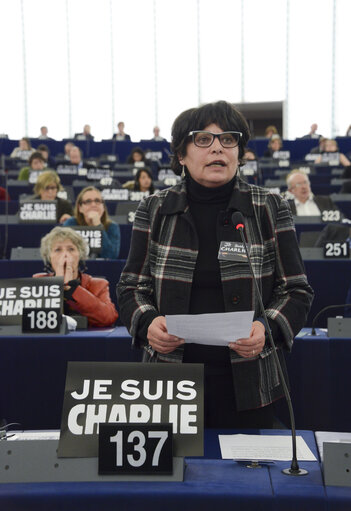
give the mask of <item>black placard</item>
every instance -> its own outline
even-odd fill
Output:
[[[22,331],[25,333],[57,333],[60,331],[60,327],[62,319],[62,317],[59,311],[54,309],[38,309],[24,308],[22,318]]]
[[[350,248],[349,243],[345,241],[346,242],[326,242],[323,247],[324,253],[324,257],[330,259],[349,259],[350,255]]]
[[[41,278],[0,279],[0,325],[22,325],[22,321],[23,309],[35,310],[42,309],[56,310],[61,313],[63,309],[63,277],[43,277]]]
[[[46,223],[53,224],[57,222],[57,200],[52,200],[48,201],[48,200],[33,199],[31,200],[26,200],[20,201],[20,206],[18,214],[19,216],[19,223],[30,223],[28,224],[41,223],[39,224]]]
[[[61,424],[61,432],[57,457],[98,457],[98,439],[99,425],[104,423],[115,424],[148,424],[152,426],[167,423],[173,426],[173,450],[175,456],[203,456],[203,366],[199,364],[162,364],[115,362],[96,362],[68,362],[65,392]]]
[[[130,424],[108,424],[107,423],[99,425],[99,455],[98,460],[99,474],[123,474],[127,475],[172,474],[173,468],[172,429],[171,424],[142,424],[138,423]]]
[[[340,222],[341,218],[341,214],[339,210],[323,210],[321,213],[321,218],[323,222],[328,222],[326,223],[335,222]]]

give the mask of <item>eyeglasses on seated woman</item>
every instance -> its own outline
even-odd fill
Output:
[[[59,175],[54,171],[45,171],[39,175],[37,180],[33,189],[35,199],[48,200],[56,200],[57,206],[57,221],[61,224],[70,218],[73,214],[73,208],[71,202],[65,199],[63,199],[57,196],[58,192],[63,190]]]
[[[103,226],[102,237],[102,248],[100,257],[107,259],[118,259],[120,248],[120,240],[121,238],[119,225],[111,220],[110,220],[104,200],[100,191],[96,188],[92,186],[88,186],[82,190],[77,197],[74,212],[74,216],[65,222],[63,226],[72,226],[76,225],[85,226]]]
[[[63,277],[64,283],[64,313],[68,315],[79,314],[88,318],[89,327],[105,327],[112,326],[119,317],[115,307],[110,298],[109,284],[106,279],[93,277],[84,272],[88,249],[87,244],[79,233],[68,227],[55,227],[52,231],[42,238],[40,251],[47,273],[34,275],[34,277],[55,276]]]

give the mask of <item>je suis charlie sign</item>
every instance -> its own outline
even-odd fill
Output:
[[[12,325],[21,324],[22,318],[23,310],[28,309],[50,309],[61,313],[63,306],[63,277],[53,277],[47,278],[0,279],[0,325]]]
[[[98,437],[100,424],[162,424],[167,423],[172,425],[174,456],[203,456],[203,366],[199,364],[158,364],[103,362],[68,362],[58,457],[94,457],[98,455]]]

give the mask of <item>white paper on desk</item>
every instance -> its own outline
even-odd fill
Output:
[[[252,435],[238,434],[236,435],[219,435],[219,441],[222,455],[222,459],[258,460],[265,460],[288,461],[292,460],[292,441],[291,436],[271,435]],[[301,461],[316,461],[315,457],[301,436],[297,436],[297,459]]]
[[[240,311],[238,312],[233,312],[206,314],[188,315],[166,315],[166,321],[168,333],[185,339],[185,343],[192,343],[222,346],[227,346],[229,342],[233,342],[241,338],[245,338],[249,337],[254,313],[253,311]]]

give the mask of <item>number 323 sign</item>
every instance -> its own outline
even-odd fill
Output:
[[[172,428],[172,424],[150,424],[130,423],[128,424],[100,424],[99,429],[99,474],[107,474],[144,475],[157,473],[160,474],[172,474],[173,470]]]

